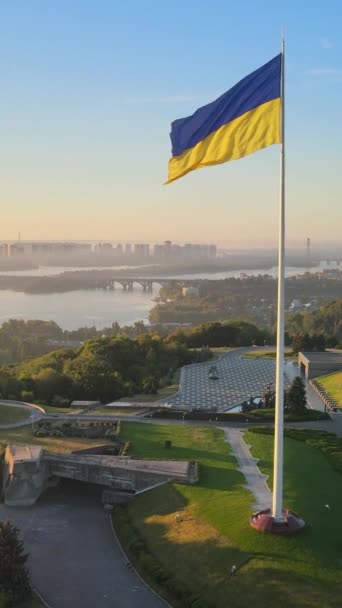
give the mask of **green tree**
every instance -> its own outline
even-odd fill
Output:
[[[297,414],[304,413],[307,405],[306,391],[304,382],[301,377],[297,376],[293,381],[287,392],[286,397],[286,403],[288,408],[293,412]]]
[[[37,374],[32,377],[35,384],[35,392],[39,398],[50,402],[55,395],[69,396],[72,384],[69,378],[61,373],[52,368],[42,368]]]
[[[0,590],[8,600],[8,605],[14,607],[27,600],[31,595],[31,588],[28,570],[26,564],[28,556],[24,551],[23,543],[19,538],[19,530],[8,521],[0,522]]]

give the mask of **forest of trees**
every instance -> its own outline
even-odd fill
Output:
[[[208,358],[212,347],[234,347],[270,344],[276,342],[274,334],[245,321],[236,321],[207,323],[196,327],[180,328],[165,337],[155,333],[147,333],[144,324],[137,324],[130,329],[134,337],[125,336],[121,327],[113,325],[114,335],[107,335],[94,329],[97,337],[86,341],[76,348],[64,348],[47,353],[37,358],[28,359],[16,364],[3,364],[0,368],[0,399],[18,399],[63,405],[75,399],[92,399],[106,402],[139,393],[154,393],[159,388],[171,383],[174,371],[182,365]],[[327,346],[336,346],[342,344],[342,299],[327,305],[316,311],[288,315],[286,341],[295,350],[323,350]],[[8,321],[2,325],[0,336],[0,347],[8,346],[11,338],[23,346],[28,339],[38,344],[49,335],[64,337],[65,333],[53,322],[48,323],[32,321]]]
[[[61,349],[31,360],[25,361],[13,366],[0,366],[0,398],[39,401],[56,405],[63,405],[74,399],[92,399],[106,402],[138,393],[153,393],[160,387],[171,383],[175,370],[182,365],[202,360],[211,355],[207,347],[224,346],[239,346],[264,343],[266,334],[253,325],[241,322],[226,324],[209,324],[185,331],[178,331],[166,337],[157,335],[145,334],[131,340],[128,336],[104,337],[89,340],[76,349]]]
[[[178,322],[195,324],[212,321],[232,320],[238,317],[267,328],[271,330],[276,322],[276,311],[277,281],[269,275],[260,275],[255,277],[233,278],[221,280],[204,280],[198,284],[199,294],[183,296],[181,286],[175,286],[165,287],[160,290],[162,301],[152,308],[149,315],[150,321],[164,323]],[[315,307],[325,304],[341,296],[341,282],[337,277],[333,279],[322,279],[316,275],[308,273],[299,277],[290,277],[286,279],[286,308],[288,309],[294,299],[299,299],[304,303],[309,303]]]
[[[286,323],[287,332],[291,336],[299,335],[312,337],[313,336],[323,336],[327,346],[333,347],[338,345],[342,346],[342,299],[338,299],[323,306],[318,310],[310,312],[297,312],[287,316]],[[311,348],[306,349],[311,351]]]
[[[17,365],[0,368],[0,397],[5,398],[41,401],[61,405],[74,399],[92,399],[107,402],[124,396],[142,392],[153,392],[164,383],[170,383],[174,371],[180,366],[193,361],[199,354],[190,352],[186,347],[176,343],[167,344],[157,336],[144,335],[134,340],[124,337],[106,337],[88,341],[77,349],[62,349],[32,360],[28,360]]]
[[[154,326],[153,329],[149,326],[141,321],[136,322],[132,325],[120,326],[116,321],[109,327],[100,330],[95,327],[82,327],[76,330],[63,330],[53,321],[10,319],[2,324],[0,328],[0,364],[8,364],[17,363],[29,358],[40,356],[58,348],[62,346],[68,346],[68,343],[82,342],[96,337],[125,335],[133,339],[140,335],[148,333],[152,331],[161,335],[167,333],[163,327]]]

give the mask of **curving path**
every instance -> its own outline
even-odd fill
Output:
[[[11,519],[21,530],[26,548],[30,554],[30,569],[33,584],[52,608],[166,608],[167,604],[150,591],[127,565],[122,553],[113,536],[108,515],[101,504],[98,489],[79,482],[65,480],[57,487],[46,491],[35,506],[23,508],[8,508],[0,503],[0,519]]]
[[[1,403],[7,406],[15,408],[20,408],[28,411],[30,416],[20,421],[13,423],[6,424],[2,424],[0,419],[0,429],[7,429],[20,427],[25,426],[32,424],[40,419],[46,415],[44,409],[39,406],[32,404],[18,401],[1,399]]]

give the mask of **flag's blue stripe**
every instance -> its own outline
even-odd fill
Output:
[[[191,116],[174,121],[171,126],[172,156],[178,156],[186,150],[191,148],[212,133],[224,125],[262,104],[280,97],[281,53],[270,61],[243,79],[216,100],[200,108]]]

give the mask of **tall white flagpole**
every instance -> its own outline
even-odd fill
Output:
[[[284,296],[285,286],[285,119],[285,85],[284,87],[285,49],[284,34],[282,34],[281,57],[281,131],[280,158],[280,195],[279,228],[278,271],[278,291],[277,314],[277,341],[276,364],[276,392],[275,415],[274,446],[274,463],[273,486],[272,517],[277,521],[283,520],[283,441],[284,419],[284,334],[285,300]]]

